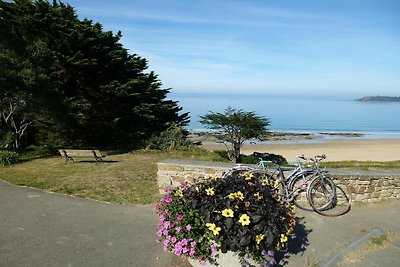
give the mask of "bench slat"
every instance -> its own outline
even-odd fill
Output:
[[[99,150],[88,150],[68,149],[59,149],[59,153],[65,158],[66,162],[66,163],[70,160],[72,160],[74,163],[74,158],[78,157],[83,158],[92,158],[94,157],[96,161],[102,161],[102,158],[105,157]]]

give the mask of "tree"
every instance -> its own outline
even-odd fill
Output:
[[[257,115],[253,112],[247,112],[240,109],[236,110],[228,106],[224,113],[218,113],[210,112],[206,115],[200,116],[201,120],[200,122],[210,129],[217,130],[216,136],[219,140],[222,143],[227,147],[229,158],[234,162],[239,162],[240,152],[241,148],[246,141],[254,139],[261,139],[263,135],[267,134],[267,127],[270,123],[268,119]]]
[[[29,123],[28,140],[35,144],[50,144],[54,146],[104,147],[117,146],[130,147],[152,136],[165,130],[173,124],[184,125],[189,121],[188,113],[180,114],[182,108],[178,106],[177,102],[165,99],[171,89],[164,89],[156,74],[151,71],[147,72],[147,60],[136,54],[130,54],[119,41],[122,36],[121,32],[114,34],[109,31],[103,31],[102,25],[87,19],[80,20],[71,6],[58,1],[49,2],[42,0],[18,0],[11,2],[0,0],[0,101],[7,99],[18,99],[19,103],[24,103],[28,108],[19,110],[20,119],[25,118],[25,123]],[[0,129],[4,129],[6,123],[3,119],[0,123]]]

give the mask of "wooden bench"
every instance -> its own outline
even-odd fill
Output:
[[[75,162],[74,158],[93,158],[97,161],[95,162],[102,162],[105,155],[101,155],[103,154],[98,150],[87,150],[67,149],[59,149],[59,153],[65,158],[65,163],[67,163],[69,161]]]

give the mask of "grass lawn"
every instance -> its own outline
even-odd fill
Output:
[[[190,150],[186,150],[167,152],[145,151],[138,151],[126,154],[112,155],[107,156],[104,163],[96,163],[93,161],[84,161],[65,164],[64,160],[61,156],[42,159],[37,159],[9,166],[0,167],[0,179],[17,185],[21,185],[44,189],[61,193],[115,203],[132,204],[144,204],[153,203],[160,198],[158,191],[156,178],[157,168],[157,162],[166,159],[185,159],[208,160],[216,160],[218,155],[199,149]]]

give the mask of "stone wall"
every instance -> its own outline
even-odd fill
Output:
[[[400,172],[392,171],[369,171],[347,170],[329,170],[329,173],[336,178],[337,184],[347,192],[351,190],[353,201],[364,202],[375,202],[385,200],[400,199]],[[158,167],[157,180],[160,193],[163,194],[166,188],[178,186],[181,181],[193,182],[194,179],[205,179],[215,176],[219,176],[225,171],[233,167],[235,164],[198,161],[169,160],[158,163]]]

